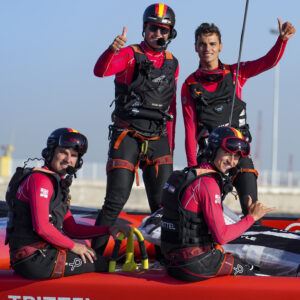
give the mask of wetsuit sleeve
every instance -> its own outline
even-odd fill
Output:
[[[170,108],[168,113],[172,115],[173,115],[173,121],[171,122],[168,121],[167,124],[168,137],[170,148],[173,151],[175,148],[175,136],[176,120],[177,116],[176,103],[176,92],[173,97],[173,99],[171,103]],[[175,80],[176,90],[177,88],[177,82],[179,74],[179,66],[178,64],[175,74]]]
[[[197,121],[195,105],[194,101],[190,94],[189,88],[187,86],[185,82],[182,86],[181,94],[182,110],[184,122],[185,130],[185,148],[187,159],[188,166],[193,166],[197,165],[197,146],[198,148],[197,139]]]
[[[284,40],[279,36],[275,44],[268,53],[264,56],[256,60],[244,62],[240,63],[239,82],[239,88],[243,87],[248,78],[250,78],[270,69],[277,65],[281,58],[284,52],[288,40]],[[230,67],[234,73],[234,80],[236,75],[237,64],[235,64]],[[238,96],[241,96],[240,93],[238,93]]]
[[[119,73],[126,72],[126,71],[130,65],[133,69],[135,64],[133,49],[130,47],[126,47],[124,48],[123,48],[119,51],[113,51],[108,48],[99,58],[94,68],[94,72],[95,76],[102,77],[104,77],[114,75]]]
[[[254,219],[252,216],[248,215],[240,221],[234,224],[226,225],[221,204],[221,196],[219,187],[214,178],[204,177],[199,179],[201,182],[199,186],[199,192],[201,211],[203,212],[205,220],[212,235],[215,242],[221,245],[225,244],[237,238],[249,228],[254,223]]]
[[[39,173],[34,173],[28,177],[26,184],[25,191],[24,189],[25,196],[29,201],[32,217],[33,228],[36,233],[43,239],[53,245],[63,248],[72,249],[74,245],[74,242],[63,234],[57,229],[55,228],[49,220],[49,208],[50,200],[52,196],[53,192],[53,184],[50,178],[46,175]]]
[[[63,225],[63,229],[66,234],[70,237],[72,238],[83,239],[88,239],[104,235],[108,235],[109,233],[109,226],[96,226],[81,224],[76,223],[76,222],[70,210],[68,212],[65,217]]]

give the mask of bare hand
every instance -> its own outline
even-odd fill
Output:
[[[126,237],[130,234],[131,230],[131,227],[127,225],[112,225],[114,226],[110,226],[109,231],[110,235],[112,235],[115,240],[116,238],[118,233],[120,232],[124,233],[125,237]]]
[[[127,37],[126,39],[127,33],[127,26],[126,28],[124,25],[122,34],[117,36],[114,40],[112,44],[110,45],[110,49],[113,51],[118,51],[124,46],[127,41]]]
[[[94,250],[93,249],[88,247],[85,245],[78,243],[75,242],[75,243],[71,251],[72,252],[80,256],[84,264],[85,262],[86,264],[86,259],[87,257],[92,264],[95,260],[97,260],[96,254]]]
[[[285,22],[283,25],[280,18],[277,18],[278,22],[280,36],[283,40],[287,40],[289,39],[295,34],[296,30],[292,24],[288,22]]]
[[[256,221],[260,219],[266,214],[276,209],[275,207],[269,208],[260,202],[256,201],[255,203],[252,203],[252,199],[250,195],[248,195],[248,209],[249,213],[254,219]]]

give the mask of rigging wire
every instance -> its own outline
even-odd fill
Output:
[[[229,120],[229,126],[231,126],[233,114],[233,110],[236,96],[236,92],[238,80],[238,77],[240,65],[241,56],[243,43],[245,29],[247,16],[249,0],[246,0],[246,4],[245,8],[243,24],[241,36],[240,43],[239,53],[237,66],[235,83],[234,86],[233,98],[232,103],[231,112]]]

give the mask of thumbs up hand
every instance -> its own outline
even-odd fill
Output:
[[[127,33],[127,29],[125,25],[123,28],[122,34],[117,36],[114,40],[112,44],[108,47],[113,51],[118,51],[124,46],[127,41],[127,37],[126,39]]]
[[[291,38],[295,33],[296,31],[295,27],[289,22],[285,22],[283,25],[282,22],[280,18],[277,18],[278,22],[279,30],[280,35],[283,40],[287,40]]]

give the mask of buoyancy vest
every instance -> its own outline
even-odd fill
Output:
[[[162,67],[157,69],[138,45],[130,45],[134,52],[135,62],[135,70],[131,84],[120,83],[115,80],[115,87],[116,107],[113,115],[128,123],[128,127],[142,133],[146,133],[156,135],[160,134],[166,127],[166,121],[171,121],[172,117],[167,113],[173,98],[176,91],[175,75],[178,64],[177,59],[168,51],[164,52],[165,58]]]
[[[45,169],[33,168],[24,168],[18,167],[15,173],[9,183],[6,195],[6,201],[9,207],[7,228],[6,231],[6,244],[9,243],[10,249],[12,251],[39,241],[43,241],[41,237],[34,232],[32,221],[32,217],[29,204],[18,199],[16,195],[18,188],[23,181],[30,175],[34,173],[41,173],[45,175],[50,175],[54,180],[54,192],[50,200],[49,211],[49,220],[58,231],[62,229],[64,217],[69,209],[68,199],[69,189],[62,186],[62,180],[58,174]]]
[[[189,89],[192,97],[195,101],[198,129],[198,140],[201,138],[202,134],[199,135],[200,132],[205,132],[206,129],[209,133],[219,126],[228,126],[230,118],[233,99],[234,87],[233,76],[229,65],[222,65],[224,69],[224,78],[218,84],[217,89],[213,92],[207,91],[200,82],[200,81],[195,72],[188,77],[185,82]],[[248,141],[251,141],[251,136],[249,130],[249,126],[246,119],[246,103],[243,101],[236,95],[233,111],[231,126],[240,130]]]
[[[192,167],[181,170],[174,171],[167,181],[163,189],[162,202],[163,210],[163,214],[161,222],[161,248],[163,253],[166,254],[176,249],[178,249],[193,246],[204,246],[214,243],[202,213],[197,213],[184,209],[181,203],[181,199],[188,186],[201,177],[208,176],[214,176],[220,188],[222,195],[224,190],[222,176],[220,173],[213,170],[203,169],[196,169],[193,167]]]

